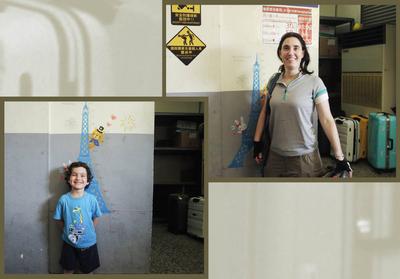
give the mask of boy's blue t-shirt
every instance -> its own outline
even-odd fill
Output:
[[[77,248],[86,248],[96,244],[96,234],[93,222],[93,219],[102,215],[100,208],[95,196],[86,192],[85,191],[83,196],[79,198],[73,198],[69,192],[61,196],[56,206],[55,212],[53,216],[54,220],[60,220],[64,221],[64,227],[62,237],[64,241]]]

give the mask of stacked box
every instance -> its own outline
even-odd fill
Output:
[[[198,147],[200,142],[198,135],[197,127],[197,123],[196,122],[188,121],[178,120],[176,126],[176,138],[175,136],[176,146],[179,147],[189,148],[192,147]]]
[[[338,57],[339,53],[337,38],[338,37],[326,37],[320,36],[319,45],[319,56],[326,57]]]

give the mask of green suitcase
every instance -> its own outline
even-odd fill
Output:
[[[368,148],[367,157],[368,161],[374,168],[383,170],[396,168],[396,117],[397,116],[381,112],[375,112],[369,114],[368,127]]]

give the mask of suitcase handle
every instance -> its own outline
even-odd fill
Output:
[[[393,139],[388,139],[389,143],[387,146],[388,151],[389,150],[393,150]]]
[[[343,124],[344,123],[343,120],[337,119],[336,118],[335,123],[339,124]]]

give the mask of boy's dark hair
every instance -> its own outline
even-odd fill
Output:
[[[93,178],[93,176],[89,167],[86,163],[79,161],[78,162],[74,162],[69,165],[66,169],[64,173],[65,177],[65,180],[68,186],[71,187],[71,186],[69,183],[70,177],[74,168],[82,167],[86,169],[87,175],[87,182],[89,183],[85,188],[85,190],[89,187],[91,182]]]

